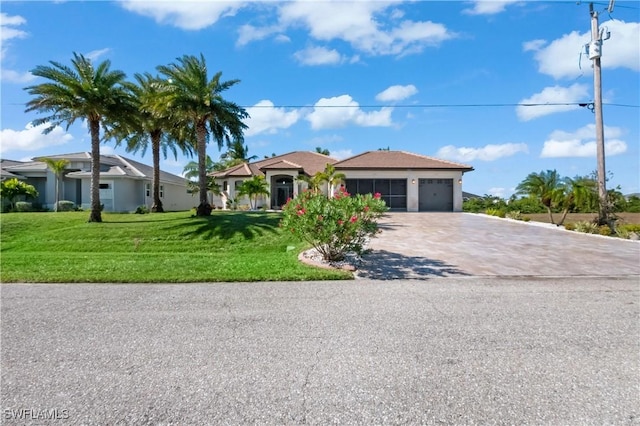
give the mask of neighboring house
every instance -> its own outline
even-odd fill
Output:
[[[124,212],[135,211],[138,206],[145,205],[150,208],[153,204],[152,183],[153,167],[118,155],[100,155],[100,200],[104,207],[104,211]],[[59,199],[71,201],[86,209],[90,208],[91,156],[89,152],[46,156],[56,160],[65,159],[69,161],[60,184]],[[34,202],[52,210],[55,202],[56,184],[56,176],[45,163],[34,159],[34,161],[25,162],[1,160],[2,179],[15,177],[34,186],[39,194]],[[166,172],[160,171],[160,196],[165,210],[170,211],[190,210],[196,202],[187,191],[186,179]]]
[[[337,172],[345,174],[344,186],[347,191],[352,194],[380,193],[390,209],[400,211],[462,211],[463,194],[462,189],[462,174],[473,170],[472,166],[401,151],[369,151],[341,161],[315,152],[302,152],[298,151],[250,163],[245,163],[223,171],[215,172],[211,174],[221,187],[220,201],[224,207],[227,200],[236,198],[236,190],[243,180],[256,175],[264,175],[270,187],[270,196],[257,205],[275,209],[281,208],[289,197],[293,197],[306,188],[306,183],[297,179],[299,175],[313,176],[317,171],[323,171],[327,163],[333,164]]]

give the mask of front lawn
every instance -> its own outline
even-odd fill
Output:
[[[300,263],[296,257],[306,246],[278,228],[281,215],[277,213],[215,212],[209,217],[192,217],[192,212],[184,212],[140,215],[103,213],[103,223],[87,223],[88,212],[69,212],[65,213],[10,213],[0,215],[1,237],[0,282],[202,282],[225,281],[321,280],[353,278],[348,272],[314,268]]]

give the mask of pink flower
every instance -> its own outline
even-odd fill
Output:
[[[381,194],[378,192],[377,191],[374,195],[375,200],[376,199],[380,199],[381,198]]]
[[[307,211],[303,208],[299,210],[298,209],[297,214],[299,216],[304,215],[306,212]]]
[[[356,218],[358,217],[354,215],[354,217],[353,215],[350,219],[351,224],[352,223],[356,222],[358,218]]]
[[[368,212],[369,210],[369,206],[365,206],[363,210],[364,212]]]
[[[344,221],[340,219],[336,222],[340,225],[343,225],[344,223]]]

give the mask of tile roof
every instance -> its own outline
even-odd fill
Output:
[[[368,151],[333,164],[337,170],[354,169],[446,169],[472,171],[473,167],[463,164],[412,153],[401,151],[391,151],[382,150],[378,151]]]
[[[333,164],[338,161],[331,157],[316,152],[306,151],[296,151],[249,163],[245,163],[222,171],[210,173],[210,175],[217,178],[223,178],[235,176],[240,177],[256,175],[264,175],[266,170],[302,170],[305,174],[312,175],[325,169],[327,163]]]

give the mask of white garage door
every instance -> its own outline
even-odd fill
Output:
[[[419,211],[453,211],[453,179],[419,179]]]

